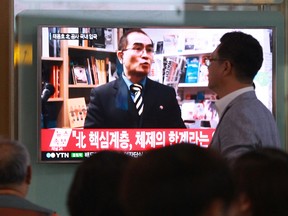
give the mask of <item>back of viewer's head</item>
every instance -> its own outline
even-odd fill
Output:
[[[217,154],[207,149],[201,148],[192,144],[179,144],[150,151],[129,163],[123,178],[122,190],[120,195],[122,203],[128,216],[136,215],[139,216],[157,216],[161,215],[172,216],[192,215],[195,216],[201,215],[211,210],[210,207],[214,206],[216,211],[225,211],[233,196],[233,184],[229,168],[224,160]]]
[[[107,216],[105,215],[114,216],[121,216],[122,214],[121,209],[118,203],[118,192],[123,170],[127,162],[130,158],[129,156],[119,152],[109,151],[102,151],[93,155],[82,162],[77,169],[73,180],[69,190],[67,203],[69,212],[71,216]]]
[[[239,203],[241,211],[241,215],[246,216],[244,215],[279,216],[288,215],[288,205],[287,207],[288,199],[288,154],[280,149],[265,148],[263,149],[259,149],[255,151],[247,153],[239,157],[234,163],[233,168],[236,184],[236,191],[239,198]]]
[[[263,60],[263,51],[261,46],[259,42],[251,35],[241,32],[236,31],[232,32],[229,32],[223,35],[220,40],[221,43],[218,47],[218,52],[219,58],[225,59],[229,60],[235,69],[238,80],[245,83],[252,83],[252,81],[256,75],[259,69],[261,68]]]
[[[27,168],[30,164],[30,159],[29,154],[25,146],[20,143],[15,141],[5,140],[0,140],[0,186],[10,185],[15,184],[15,185],[20,184],[24,182],[27,174]]]

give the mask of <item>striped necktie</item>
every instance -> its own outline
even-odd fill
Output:
[[[134,94],[134,101],[139,117],[142,114],[144,105],[143,103],[142,92],[142,85],[138,84],[132,84],[130,87],[131,92]]]

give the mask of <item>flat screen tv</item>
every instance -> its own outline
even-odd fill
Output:
[[[37,143],[38,151],[38,158],[40,162],[78,162],[96,152],[106,149],[122,151],[135,157],[142,155],[146,150],[182,142],[190,142],[204,147],[208,146],[218,121],[218,117],[214,107],[216,96],[207,86],[207,68],[204,63],[204,59],[216,48],[222,35],[230,31],[241,31],[253,35],[262,45],[264,53],[264,60],[263,65],[254,81],[257,96],[268,108],[276,118],[282,140],[284,136],[282,129],[284,122],[283,89],[283,19],[279,13],[271,12],[204,12],[140,11],[75,11],[71,12],[43,11],[27,11],[17,17],[18,45],[32,43],[33,59],[31,65],[19,64],[19,136],[21,140],[29,139]],[[150,36],[154,43],[154,61],[149,77],[154,80],[174,88],[178,99],[182,117],[188,129],[143,129],[139,128],[131,129],[122,128],[116,129],[83,129],[91,89],[116,79],[121,75],[122,69],[116,55],[118,39],[128,28],[141,28]]]

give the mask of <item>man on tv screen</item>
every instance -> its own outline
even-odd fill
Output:
[[[117,56],[120,62],[123,66],[123,72],[116,80],[92,89],[87,114],[85,121],[84,128],[186,128],[181,116],[181,111],[176,96],[174,88],[164,85],[152,80],[147,77],[150,71],[153,60],[154,48],[152,40],[145,32],[140,29],[130,29],[124,33],[119,42]]]

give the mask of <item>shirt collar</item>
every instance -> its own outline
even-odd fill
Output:
[[[254,91],[254,88],[252,87],[244,87],[246,88],[242,88],[231,93],[216,101],[215,104],[217,112],[219,116],[220,119],[224,111],[230,102],[240,95],[246,92],[250,91]]]
[[[124,81],[128,88],[129,90],[130,88],[130,87],[133,83],[126,77],[124,73],[122,73],[122,77]],[[146,82],[146,77],[143,79],[142,79],[140,83],[143,87],[144,89]]]

